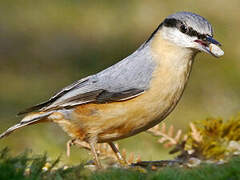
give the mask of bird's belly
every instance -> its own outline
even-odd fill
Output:
[[[159,89],[157,92],[153,90],[146,91],[145,93],[141,95],[136,98],[130,100],[118,102],[114,102],[102,104],[86,104],[75,107],[71,114],[71,117],[67,120],[58,121],[59,123],[68,134],[74,138],[79,138],[79,139],[87,141],[87,139],[93,137],[97,137],[97,142],[106,142],[120,139],[131,136],[135,134],[143,131],[154,126],[166,117],[175,105],[179,98],[181,93],[181,88],[175,91],[168,91]]]
[[[160,68],[154,72],[152,80],[149,89],[142,94],[132,99],[124,101],[101,104],[96,104],[92,103],[80,105],[75,107],[68,117],[58,122],[68,134],[74,138],[76,138],[87,141],[90,138],[95,138],[99,142],[104,142],[116,140],[123,138],[128,137],[152,127],[165,118],[175,107],[181,96],[187,81],[191,67],[191,61],[182,68],[173,69],[171,68]]]

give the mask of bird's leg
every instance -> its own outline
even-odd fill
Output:
[[[96,141],[90,141],[89,143],[92,155],[93,155],[94,159],[94,161],[98,169],[102,169],[102,166],[100,162],[96,151],[96,146],[95,148],[96,144]]]
[[[113,142],[108,142],[108,143],[112,149],[116,156],[119,162],[122,166],[127,166],[128,164],[124,158],[123,158],[121,154],[117,148],[114,144]]]
[[[66,155],[67,153],[67,157],[70,157],[70,150],[71,146],[75,145],[75,143],[76,139],[70,139],[67,143],[67,150]]]

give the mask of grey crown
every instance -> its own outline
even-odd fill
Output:
[[[211,24],[204,18],[203,17],[193,13],[189,12],[177,12],[177,13],[170,15],[165,19],[172,19],[170,18],[176,19],[181,21],[187,25],[191,27],[199,33],[203,34],[207,34],[213,36],[213,30]]]

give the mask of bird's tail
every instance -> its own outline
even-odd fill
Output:
[[[5,137],[9,135],[11,133],[15,131],[15,130],[25,126],[37,123],[44,121],[47,117],[53,113],[54,112],[38,112],[36,113],[32,113],[26,116],[17,124],[11,127],[1,134],[0,135],[0,139]]]

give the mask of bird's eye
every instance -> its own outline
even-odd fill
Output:
[[[200,39],[204,41],[208,40],[207,39],[207,36],[203,34],[199,34],[198,37],[198,39]]]
[[[208,38],[204,35],[202,39],[204,41],[208,40],[206,39]]]
[[[186,33],[188,29],[183,23],[180,27],[180,31],[183,33]]]

